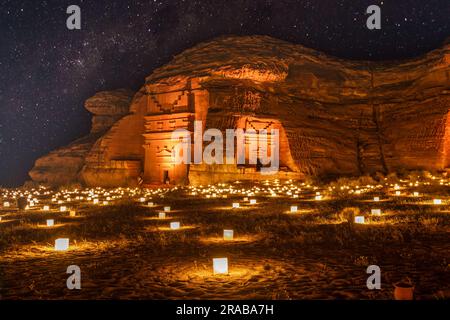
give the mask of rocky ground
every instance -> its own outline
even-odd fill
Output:
[[[189,189],[164,190],[146,194],[146,201],[154,201],[154,206],[141,203],[138,194],[127,195],[106,205],[95,205],[84,200],[67,201],[68,210],[76,210],[76,217],[55,209],[56,205],[49,200],[56,191],[41,192],[39,205],[49,202],[53,208],[47,212],[35,207],[25,211],[3,206],[0,212],[0,295],[2,299],[393,299],[393,284],[408,277],[415,286],[415,299],[448,299],[450,295],[450,201],[450,188],[444,183],[410,185],[404,180],[396,187],[386,182],[382,186],[360,187],[344,182],[326,187],[316,187],[287,182],[271,186],[261,185]],[[381,268],[381,290],[368,290],[366,268],[373,263]],[[81,269],[81,290],[68,290],[66,285],[68,265],[78,265]],[[216,257],[228,257],[229,275],[213,275],[212,259]],[[62,252],[53,251],[53,242],[59,237],[70,237],[70,250]],[[234,229],[235,238],[231,241],[222,240],[223,229]],[[168,204],[172,207],[166,219],[158,219],[158,213]],[[365,216],[365,224],[353,224],[353,215]],[[173,221],[181,222],[181,230],[170,230],[168,224]],[[382,216],[375,216],[370,214],[372,208],[381,208]],[[19,191],[3,190],[4,200]],[[45,221],[55,218],[55,227],[45,227]],[[298,205],[298,213],[290,213],[290,205]],[[442,198],[442,205],[433,205],[433,198]],[[315,200],[316,192],[321,192],[323,200]],[[240,209],[231,208],[234,202],[240,203]],[[244,197],[258,200],[252,205]],[[380,196],[380,202],[373,202],[373,196]],[[412,197],[412,191],[421,193]],[[96,191],[99,195],[108,191]]]

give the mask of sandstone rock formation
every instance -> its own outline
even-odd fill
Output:
[[[69,176],[87,184],[109,186],[160,183],[168,180],[172,183],[209,183],[229,180],[283,178],[301,178],[305,176],[355,175],[411,169],[441,170],[450,165],[450,120],[448,116],[450,104],[450,43],[421,57],[404,61],[381,62],[348,61],[331,57],[316,51],[265,36],[245,37],[224,37],[200,44],[178,55],[168,64],[154,71],[146,80],[145,84],[134,97],[127,115],[118,120],[81,158]],[[171,155],[176,142],[170,140],[171,133],[176,127],[193,131],[193,120],[202,120],[206,128],[230,129],[235,128],[280,128],[280,172],[272,176],[262,176],[254,166],[196,164],[187,166],[173,163]],[[46,176],[45,169],[36,174],[46,161],[40,158],[31,174],[33,180],[44,181]],[[95,98],[87,104],[97,117],[104,115]],[[93,117],[94,128],[103,129],[113,121]],[[117,118],[125,113],[124,103],[118,97]]]
[[[50,185],[64,185],[81,182],[79,174],[85,163],[85,159],[95,143],[115,122],[129,112],[129,107],[133,94],[130,90],[121,89],[114,91],[108,91],[100,92],[87,100],[85,104],[86,109],[93,114],[92,122],[92,126],[90,134],[73,142],[67,146],[60,148],[37,160],[34,167],[29,173],[32,179],[37,182]]]

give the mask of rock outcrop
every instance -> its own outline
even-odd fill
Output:
[[[98,118],[105,116],[95,98],[88,104],[95,114],[93,127],[104,128],[114,121],[112,127],[83,155],[82,168],[77,167],[79,181],[92,185],[135,185],[142,181],[146,183],[207,183],[238,179],[301,178],[308,175],[321,176],[357,175],[411,169],[442,170],[450,165],[450,121],[448,114],[450,103],[450,43],[417,59],[391,62],[348,61],[331,57],[316,51],[265,36],[224,37],[200,44],[178,55],[168,64],[154,71],[146,80],[145,84],[134,97],[126,116],[124,107],[113,114],[121,120]],[[280,130],[280,172],[271,176],[262,176],[254,166],[194,164],[189,166],[172,163],[171,155],[176,143],[170,140],[170,133],[175,129],[186,129],[192,132],[194,120],[201,120],[206,128],[230,129],[275,128]],[[43,169],[40,177],[46,176]]]
[[[92,126],[90,134],[73,142],[67,146],[60,148],[37,160],[34,167],[29,173],[34,182],[50,185],[64,185],[82,182],[79,175],[85,164],[86,157],[92,149],[95,143],[112,125],[129,112],[129,106],[134,92],[124,89],[120,89],[113,91],[104,91],[96,94],[85,102],[85,108],[93,114],[92,121]]]

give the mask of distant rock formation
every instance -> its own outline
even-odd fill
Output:
[[[92,126],[90,134],[73,142],[67,146],[60,148],[37,160],[34,167],[29,173],[33,181],[49,185],[64,185],[81,182],[79,174],[85,163],[86,156],[91,150],[96,141],[118,120],[129,112],[129,107],[134,93],[125,89],[120,89],[113,91],[104,91],[96,94],[85,102],[85,108],[93,114],[92,121]]]
[[[136,185],[141,181],[147,184],[160,183],[211,183],[232,180],[282,178],[302,178],[306,176],[357,175],[411,169],[442,170],[450,165],[450,43],[419,58],[402,61],[379,62],[349,61],[335,58],[307,48],[264,36],[222,37],[196,46],[178,55],[168,64],[154,71],[127,108],[130,95],[124,92],[99,93],[86,102],[86,108],[94,114],[92,135],[110,128],[95,141],[73,143],[81,149],[68,146],[38,160],[30,174],[34,181],[50,183],[63,183],[77,181],[94,186]],[[254,166],[220,165],[177,165],[172,162],[171,155],[174,145],[169,136],[176,127],[192,130],[193,120],[202,120],[206,128],[232,129],[237,128],[280,128],[280,172],[272,176],[262,176]],[[54,165],[63,159],[64,165]]]

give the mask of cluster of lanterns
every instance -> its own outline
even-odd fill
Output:
[[[230,197],[234,198],[243,197],[243,202],[252,205],[258,204],[257,197],[283,197],[297,199],[301,196],[309,200],[321,201],[333,197],[333,193],[340,190],[359,197],[364,194],[383,188],[389,190],[386,194],[395,194],[395,196],[409,195],[417,198],[421,196],[417,191],[408,194],[407,188],[416,188],[421,185],[430,185],[437,182],[441,185],[450,185],[450,181],[433,177],[434,182],[407,181],[402,180],[396,184],[390,184],[386,183],[377,185],[329,187],[328,190],[321,190],[319,187],[304,183],[295,183],[291,180],[282,182],[278,180],[266,181],[252,184],[246,187],[239,182],[232,184],[222,184],[203,186],[189,186],[184,189],[189,196],[209,199]],[[22,197],[26,202],[25,210],[37,210],[46,212],[57,211],[64,213],[68,212],[71,217],[76,217],[76,211],[71,209],[74,206],[82,204],[95,205],[108,205],[122,199],[131,199],[147,207],[155,207],[155,203],[151,200],[155,197],[163,198],[170,189],[155,189],[125,188],[107,189],[99,188],[64,190],[55,192],[40,186],[40,188],[30,190],[2,190],[3,208],[9,209]],[[214,274],[228,274],[228,258],[213,258],[213,268]],[[69,249],[69,238],[57,238],[53,249],[57,251],[64,251]],[[223,229],[223,241],[234,241],[234,229]],[[167,215],[171,212],[171,206],[165,206],[158,214],[158,219],[167,219]],[[169,225],[171,230],[181,230],[181,221],[171,221]],[[362,214],[354,217],[354,222],[358,224],[366,224],[365,218]],[[378,208],[372,208],[369,213],[374,216],[382,216],[382,210]],[[55,227],[55,219],[46,219],[46,227]],[[291,205],[289,213],[298,213],[300,208],[296,205]],[[241,203],[232,201],[231,209],[241,209]],[[433,205],[443,205],[443,200],[437,198],[432,200]],[[372,202],[380,202],[380,196],[374,196]],[[179,189],[174,187],[171,191]]]

